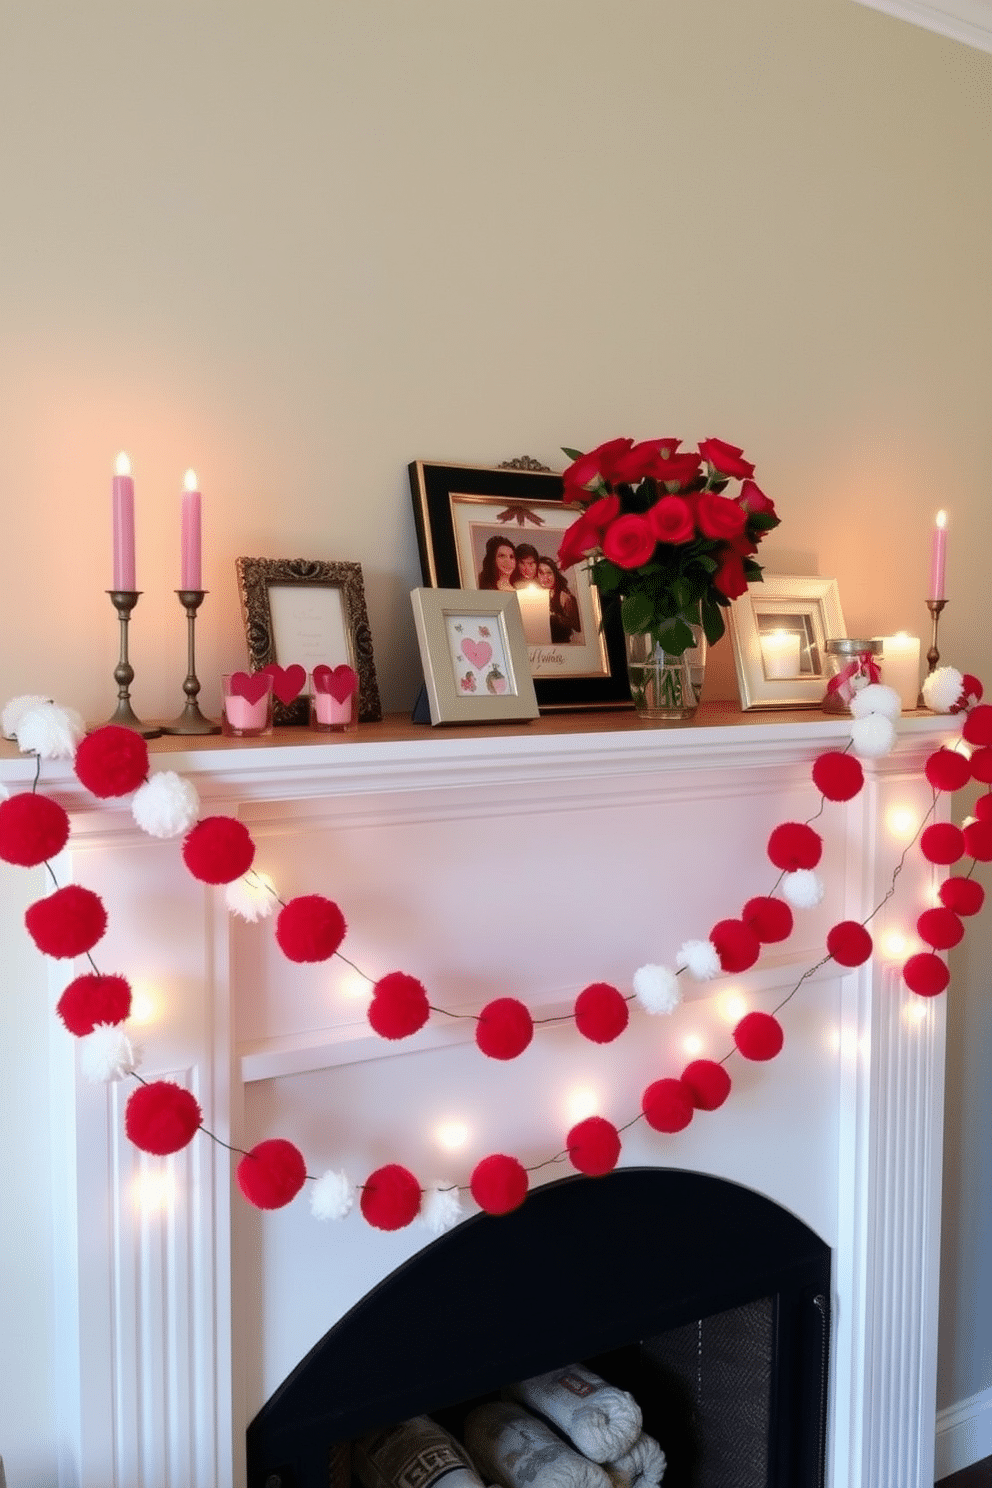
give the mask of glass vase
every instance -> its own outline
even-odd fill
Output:
[[[702,691],[706,658],[706,639],[701,626],[692,626],[696,644],[679,655],[666,652],[647,634],[626,634],[625,639],[630,692],[636,713],[643,719],[656,722],[678,721],[692,718],[696,712]]]

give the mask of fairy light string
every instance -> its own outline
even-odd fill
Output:
[[[320,1218],[343,1218],[358,1192],[362,1214],[371,1225],[391,1231],[420,1218],[438,1232],[458,1221],[465,1192],[487,1213],[504,1213],[525,1200],[532,1174],[567,1161],[590,1176],[611,1171],[619,1160],[623,1135],[641,1122],[670,1135],[686,1127],[696,1111],[716,1110],[731,1093],[726,1067],[735,1055],[761,1063],[777,1056],[785,1040],[777,1017],[810,978],[832,961],[844,972],[867,961],[875,950],[867,927],[893,897],[910,853],[918,845],[935,868],[971,857],[966,872],[949,880],[957,887],[941,910],[923,911],[917,930],[928,950],[908,957],[901,970],[907,987],[922,996],[938,995],[948,983],[946,964],[937,953],[960,941],[964,917],[980,910],[985,891],[973,878],[978,862],[992,860],[992,788],[964,828],[930,823],[941,795],[974,780],[992,787],[992,707],[980,703],[980,683],[961,677],[958,710],[972,757],[942,747],[931,754],[924,768],[934,797],[891,872],[885,892],[863,920],[833,926],[826,954],[805,970],[770,1012],[748,1012],[736,1023],[730,1048],[718,1059],[693,1059],[680,1076],[657,1079],[642,1094],[641,1110],[618,1126],[595,1114],[575,1122],[561,1150],[527,1167],[507,1154],[493,1153],[476,1164],[468,1184],[437,1183],[426,1189],[401,1164],[387,1164],[355,1186],[341,1173],[312,1174],[295,1145],[279,1138],[263,1140],[247,1150],[226,1142],[208,1128],[193,1094],[173,1082],[142,1077],[124,1027],[131,1011],[128,983],[100,972],[91,950],[106,929],[106,915],[94,894],[76,885],[62,891],[50,859],[69,837],[68,815],[40,791],[41,751],[29,792],[0,801],[0,859],[30,867],[43,863],[54,892],[27,911],[27,927],[42,953],[60,959],[85,957],[92,974],[74,979],[57,1009],[71,1033],[97,1045],[96,1057],[83,1062],[89,1078],[134,1080],[125,1111],[126,1134],[139,1149],[162,1157],[183,1149],[198,1132],[239,1159],[236,1176],[245,1199],[262,1209],[283,1207],[309,1182],[313,1212]],[[327,961],[334,956],[372,987],[369,1022],[380,1035],[396,1041],[417,1032],[432,1015],[475,1022],[478,1049],[500,1062],[515,1058],[530,1044],[536,1027],[572,1022],[593,1042],[611,1043],[627,1028],[630,1005],[670,1013],[681,999],[676,983],[687,969],[698,981],[750,969],[765,943],[787,939],[794,926],[793,908],[812,908],[823,896],[815,872],[822,843],[812,827],[832,801],[849,801],[864,785],[853,737],[844,750],[827,751],[812,765],[820,806],[802,823],[782,823],[769,837],[769,858],[779,870],[769,893],[749,901],[740,919],[719,921],[707,941],[685,942],[675,968],[645,967],[636,972],[630,993],[596,982],[579,994],[575,1012],[535,1019],[517,998],[497,998],[478,1013],[455,1012],[433,1003],[417,979],[399,971],[376,979],[338,949],[346,928],[338,907],[317,894],[284,901],[253,865],[255,847],[244,825],[232,817],[198,818],[198,801],[179,828],[153,835],[183,835],[183,857],[191,874],[205,883],[249,886],[263,899],[262,913],[281,906],[275,937],[290,961]],[[76,775],[100,798],[134,795],[133,813],[142,826],[137,797],[157,784],[148,767],[147,743],[136,734],[108,725],[79,743],[75,756]],[[32,913],[74,892],[73,913],[32,924]],[[128,1006],[107,1014],[105,983],[125,982]],[[590,1024],[583,1028],[578,1007],[589,994],[598,994]],[[774,904],[777,928],[761,919]],[[874,685],[880,708],[889,689]],[[64,1005],[71,992],[76,998],[70,1017]],[[378,1024],[372,1010],[381,999]],[[282,922],[293,919],[292,936]]]

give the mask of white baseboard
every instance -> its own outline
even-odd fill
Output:
[[[992,1387],[938,1412],[936,1420],[935,1463],[935,1478],[937,1482],[946,1477],[992,1455]]]

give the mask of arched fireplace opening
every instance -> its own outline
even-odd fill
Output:
[[[522,1208],[502,1218],[477,1215],[428,1246],[384,1280],[323,1336],[271,1397],[247,1429],[248,1488],[322,1488],[341,1481],[342,1447],[354,1437],[428,1412],[457,1434],[466,1409],[508,1383],[579,1361],[634,1394],[669,1459],[663,1488],[820,1488],[824,1473],[830,1289],[830,1249],[805,1224],[761,1194],[708,1175],[669,1169],[625,1169],[601,1178],[570,1177],[534,1190]]]

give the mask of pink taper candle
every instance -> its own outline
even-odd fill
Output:
[[[942,510],[937,513],[933,533],[929,594],[928,599],[935,601],[943,601],[945,597],[946,533],[947,513]]]
[[[129,457],[123,452],[117,456],[112,491],[113,550],[113,591],[136,591],[135,562],[134,488]]]
[[[201,570],[201,494],[197,487],[197,476],[190,468],[185,475],[181,511],[181,570],[180,589],[197,592],[202,589]]]

